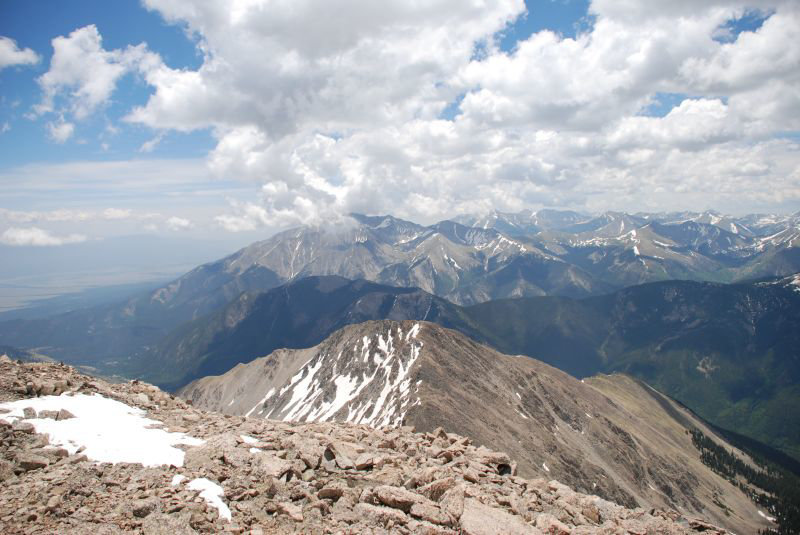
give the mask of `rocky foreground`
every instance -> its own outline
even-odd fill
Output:
[[[597,497],[577,493],[559,482],[517,477],[515,463],[506,455],[471,444],[469,439],[440,430],[430,433],[416,433],[410,428],[385,428],[329,423],[294,424],[204,412],[146,383],[111,384],[80,374],[70,367],[50,364],[19,364],[0,356],[0,525],[3,533],[81,533],[106,534],[124,532],[155,534],[222,533],[457,533],[476,534],[600,533],[639,534],[726,533],[700,520],[686,519],[671,511],[627,509]],[[76,439],[58,443],[72,424],[90,426],[89,416],[68,410],[80,401],[102,402],[101,397],[123,403],[150,420],[146,429],[174,441],[175,456],[169,465],[158,465],[149,457],[143,462],[99,462],[96,458],[113,458],[118,452],[105,450],[89,440],[95,431],[83,432],[87,445]],[[122,419],[101,422],[102,427],[119,426]],[[48,428],[53,437],[36,431]]]

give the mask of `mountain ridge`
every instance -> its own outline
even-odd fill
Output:
[[[794,346],[800,326],[800,296],[793,277],[745,284],[728,285],[685,281],[661,282],[624,289],[609,295],[578,300],[556,297],[499,300],[462,308],[419,290],[397,289],[363,281],[353,282],[338,278],[305,278],[249,300],[253,317],[227,330],[220,321],[197,320],[191,332],[214,340],[214,344],[182,347],[190,359],[220,359],[204,368],[221,371],[281,348],[304,348],[317,344],[338,327],[371,319],[428,320],[461,332],[504,353],[532,356],[578,377],[622,371],[644,379],[680,401],[716,425],[745,434],[796,455],[795,446],[800,440],[782,423],[800,404],[800,395],[792,392],[800,370]],[[153,358],[170,371],[179,369],[172,357],[182,342],[180,338],[155,353]],[[297,333],[287,337],[275,337],[264,330],[265,321],[273,321],[277,309],[283,310],[281,334]],[[320,284],[333,284],[337,289],[336,297],[317,289]],[[753,405],[761,406],[757,417],[741,409]],[[151,374],[146,378],[166,384],[165,377]]]
[[[136,358],[181,325],[220,309],[244,292],[261,292],[310,275],[335,275],[398,286],[417,287],[459,304],[473,304],[499,298],[550,295],[581,297],[603,294],[634,284],[667,279],[690,279],[728,281],[769,276],[783,276],[800,271],[800,216],[779,217],[754,216],[740,220],[750,231],[724,229],[726,219],[714,214],[636,214],[608,213],[596,218],[570,212],[544,211],[513,214],[496,213],[494,222],[484,221],[485,228],[469,227],[449,220],[426,226],[389,216],[353,215],[355,224],[330,231],[312,227],[294,228],[255,243],[217,261],[204,264],[160,288],[117,303],[76,310],[43,319],[0,322],[0,343],[23,348],[46,348],[51,357],[89,366],[97,361]],[[676,227],[691,224],[680,240],[652,233],[653,224]],[[537,223],[516,235],[506,235],[490,226],[500,221],[521,228],[523,219]],[[601,232],[597,235],[569,234],[565,229],[579,230],[576,225]],[[458,221],[477,224],[476,218],[462,217]]]
[[[246,314],[248,296],[315,273],[334,273],[377,279],[404,286],[421,286],[453,301],[478,303],[470,318],[443,302],[435,302],[443,322],[499,349],[539,357],[577,375],[620,369],[640,376],[689,405],[716,423],[749,434],[800,456],[799,439],[783,431],[770,438],[771,430],[781,427],[774,417],[800,396],[785,385],[779,372],[794,378],[794,354],[784,346],[766,347],[761,343],[780,331],[793,341],[793,333],[780,322],[771,327],[758,310],[749,310],[747,303],[720,297],[716,305],[691,305],[693,311],[704,314],[698,329],[678,321],[668,325],[656,318],[660,331],[642,342],[616,330],[637,319],[596,294],[649,279],[693,277],[725,280],[798,272],[800,247],[795,247],[796,217],[742,219],[741,230],[720,214],[607,214],[595,219],[569,213],[531,213],[517,217],[550,229],[528,237],[509,237],[491,228],[468,227],[449,221],[427,227],[388,216],[355,216],[360,221],[336,233],[311,228],[290,230],[253,245],[219,261],[199,267],[162,288],[118,304],[80,310],[45,319],[0,322],[0,342],[110,375],[147,376],[166,386],[178,387],[185,376],[157,377],[154,372],[165,367],[152,356],[180,341],[181,336],[216,314]],[[228,361],[216,357],[233,347],[223,340],[215,350],[182,360],[195,376],[223,371],[222,366],[257,357],[245,336]],[[735,307],[730,313],[737,332],[713,320],[725,302]],[[762,308],[775,311],[762,290],[739,292],[741,299],[756,298]],[[664,296],[651,296],[635,304],[641,312],[651,306],[670,307]],[[415,309],[434,301],[420,294],[404,315],[420,318],[426,313]],[[549,293],[584,296],[598,301],[579,302],[553,296],[537,301],[523,300]],[[338,324],[319,327],[315,337],[297,341],[312,345]],[[668,286],[696,288],[702,297],[714,287],[664,282]],[[379,307],[360,315],[363,320],[387,315]],[[666,238],[652,230],[669,226],[676,233]],[[566,229],[598,232],[591,237],[562,232]],[[508,297],[523,297],[516,305],[495,304]],[[208,345],[201,335],[189,352]],[[538,319],[529,325],[520,324],[518,316]],[[788,357],[770,361],[770,349]],[[672,308],[667,317],[683,318],[684,313]],[[270,339],[278,345],[290,345],[291,340]],[[761,318],[757,330],[748,315]],[[728,343],[735,338],[747,343],[739,346]],[[649,292],[645,287],[630,296]],[[605,316],[619,319],[611,324]],[[747,373],[735,370],[738,363]]]
[[[754,531],[758,514],[741,491],[703,466],[687,432],[700,427],[709,436],[717,436],[690,412],[651,389],[629,378],[604,376],[580,381],[533,359],[502,355],[456,332],[427,322],[382,320],[352,325],[339,330],[315,347],[298,350],[278,350],[271,355],[237,367],[222,376],[199,379],[179,392],[199,407],[258,418],[292,421],[337,421],[373,425],[411,425],[428,433],[446,422],[452,430],[490,448],[506,450],[517,462],[521,475],[531,477],[554,477],[582,491],[593,493],[629,507],[671,507],[692,515],[702,511],[713,523]],[[712,497],[735,512],[728,513],[714,504]],[[659,408],[667,405],[672,413]]]
[[[151,535],[235,532],[290,533],[321,533],[327,531],[490,535],[499,532],[535,535],[557,531],[584,534],[624,529],[689,534],[703,532],[728,533],[702,519],[684,516],[673,510],[630,510],[594,496],[577,493],[555,480],[518,478],[507,454],[476,446],[468,439],[438,428],[432,433],[417,433],[411,428],[383,428],[331,423],[300,424],[239,417],[203,411],[140,381],[114,385],[80,374],[68,366],[49,364],[18,364],[0,356],[0,435],[6,447],[0,456],[0,515],[5,533],[140,533]],[[112,408],[117,414],[111,435],[135,434],[137,448],[108,448],[110,422],[93,414],[97,407]],[[137,447],[157,437],[169,440],[156,449]],[[85,429],[85,433],[70,435],[71,428]],[[440,455],[444,445],[451,460]]]

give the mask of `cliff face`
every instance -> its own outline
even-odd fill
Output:
[[[302,350],[283,350],[234,369],[224,375],[197,380],[179,392],[198,407],[257,418],[307,422],[345,422],[375,426],[408,424],[428,433],[440,427],[470,438],[475,444],[508,452],[523,477],[555,479],[585,494],[595,494],[626,507],[652,507],[678,510],[684,514],[701,516],[741,533],[754,533],[769,524],[743,492],[702,464],[688,432],[696,428],[721,443],[725,442],[691,412],[642,383],[621,375],[579,380],[534,359],[502,355],[454,331],[424,322],[375,321],[344,327],[317,346]],[[750,458],[738,452],[747,463]]]
[[[17,364],[0,357],[0,518],[4,533],[143,533],[154,534],[223,533],[470,533],[650,533],[724,533],[702,521],[683,518],[676,512],[630,510],[597,497],[577,493],[561,483],[544,479],[524,479],[516,475],[516,464],[505,454],[476,446],[470,439],[441,430],[419,434],[412,429],[335,423],[289,423],[204,412],[145,383],[110,384],[78,374],[72,368],[49,364]]]

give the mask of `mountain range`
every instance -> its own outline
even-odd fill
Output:
[[[624,214],[611,212],[594,217],[571,212],[544,210],[514,214],[493,213],[490,217],[460,217],[472,227],[451,220],[425,226],[388,216],[353,216],[353,224],[327,230],[317,227],[303,227],[282,232],[215,262],[201,265],[165,286],[116,302],[79,309],[45,318],[0,322],[0,343],[26,348],[39,347],[58,359],[88,365],[137,359],[174,330],[187,322],[217,311],[245,292],[261,292],[290,281],[313,275],[338,275],[352,280],[363,279],[393,286],[419,288],[456,304],[468,305],[504,298],[552,295],[577,298],[605,294],[634,284],[673,279],[727,282],[771,276],[786,276],[800,271],[800,216],[750,216],[735,219],[714,214]]]
[[[159,344],[132,371],[148,380],[175,388],[199,377],[218,374],[280,348],[306,348],[319,343],[340,327],[375,319],[420,320],[434,322],[459,331],[502,352],[534,357],[580,378],[602,373],[624,372],[641,379],[688,406],[713,423],[768,443],[796,457],[800,456],[800,390],[800,354],[800,276],[766,282],[729,284],[670,281],[630,287],[608,295],[577,300],[557,297],[541,297],[498,300],[464,308],[417,289],[400,288],[334,277],[308,277],[260,294],[244,294],[219,312],[193,321]]]
[[[797,399],[795,342],[796,300],[787,283],[756,285],[703,285],[674,279],[734,279],[756,275],[785,275],[800,271],[800,249],[797,245],[800,216],[749,216],[737,219],[712,213],[648,214],[608,213],[593,217],[571,212],[546,211],[467,218],[451,221],[424,226],[387,216],[354,216],[354,225],[329,231],[307,227],[285,231],[210,264],[202,265],[163,287],[122,301],[37,319],[0,322],[0,344],[26,349],[109,375],[142,376],[173,389],[203,375],[223,373],[232,366],[266,354],[280,347],[310,347],[343,325],[371,319],[424,319],[457,329],[504,352],[531,355],[580,377],[600,372],[627,371],[686,403],[710,420],[799,455],[797,426],[784,426],[774,419]],[[380,292],[365,282],[329,293],[304,295],[302,280],[315,274],[376,281],[385,286]],[[663,287],[638,284],[653,279],[667,279]]]
[[[774,505],[793,484],[777,482],[773,467],[745,465],[735,452],[740,445],[794,471],[800,451],[800,215],[732,217],[711,213],[582,215],[576,212],[544,211],[469,216],[425,226],[388,216],[352,215],[352,222],[332,228],[304,227],[288,230],[193,270],[162,287],[123,299],[55,315],[0,321],[0,343],[6,353],[36,360],[59,360],[106,377],[142,379],[190,397],[206,407],[237,414],[293,420],[334,420],[393,427],[411,421],[424,430],[442,426],[512,453],[527,474],[552,470],[575,487],[627,505],[648,504],[707,515],[731,527],[729,514],[751,516],[753,511],[738,503],[744,494],[781,512],[800,508]],[[761,494],[746,484],[768,478]]]
[[[800,215],[732,218],[713,213],[645,214],[608,213],[592,217],[573,212],[545,211],[463,218],[425,226],[387,216],[353,216],[354,224],[333,230],[305,227],[283,232],[210,264],[202,265],[163,287],[125,300],[36,319],[0,322],[0,344],[29,350],[109,375],[142,376],[172,389],[207,374],[216,374],[282,347],[310,347],[344,325],[372,319],[410,319],[434,321],[458,330],[501,351],[535,357],[582,378],[600,372],[625,371],[643,379],[696,410],[710,420],[800,456],[798,425],[782,425],[782,414],[797,402],[797,296],[791,279],[779,278],[800,271]],[[362,281],[347,285],[333,281],[330,291],[319,291],[320,281],[304,285],[303,279],[326,274]],[[764,275],[778,275],[762,284],[709,284],[674,279],[731,280]]]

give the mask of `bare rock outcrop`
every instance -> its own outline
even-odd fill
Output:
[[[506,455],[473,446],[469,439],[439,429],[431,433],[418,433],[407,427],[374,427],[325,422],[297,424],[204,412],[145,383],[110,384],[78,374],[69,367],[47,364],[19,364],[3,361],[0,365],[0,520],[4,533],[182,533],[428,533],[432,534],[555,533],[725,533],[699,519],[687,519],[672,511],[629,509],[594,496],[578,493],[555,481],[517,477]],[[38,406],[46,399],[51,407],[88,393],[96,400],[101,396],[123,403],[149,418],[149,428],[183,434],[192,440],[174,446],[185,453],[177,463],[146,466],[129,462],[99,462],[91,458],[94,450],[75,444],[59,444],[58,426],[82,421],[84,415],[76,411],[69,420],[47,419],[51,437],[43,433],[45,418],[17,409],[27,403]],[[61,385],[59,395],[42,394],[50,389],[27,389],[27,383]]]

